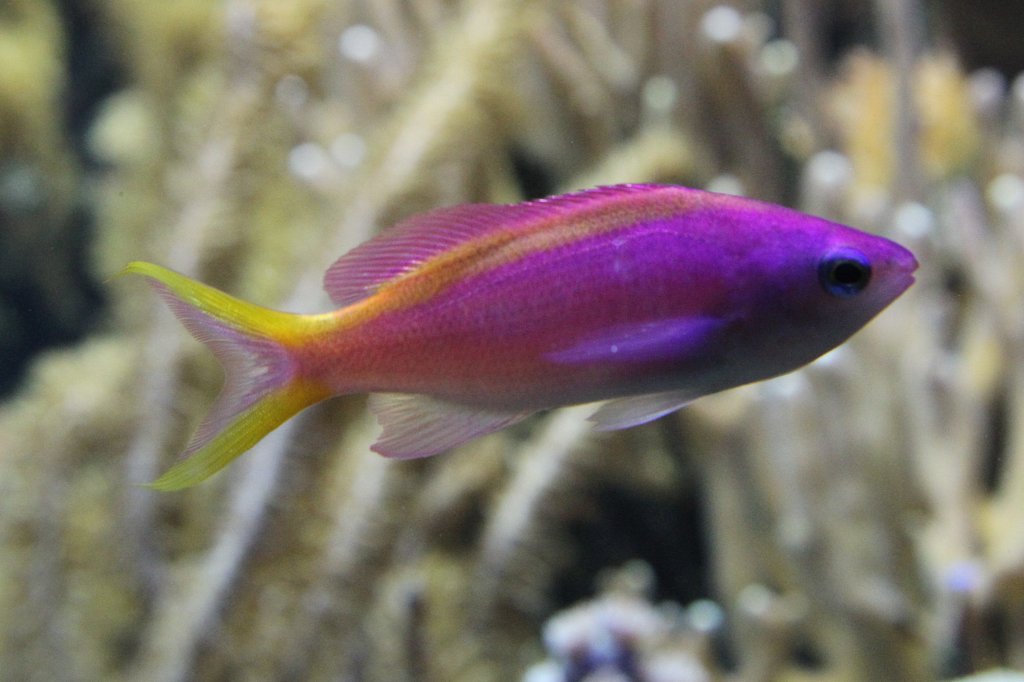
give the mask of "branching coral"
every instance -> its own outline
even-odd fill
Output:
[[[326,310],[319,279],[334,257],[409,213],[459,201],[511,201],[552,191],[630,180],[736,187],[903,240],[923,263],[913,290],[850,343],[798,374],[702,400],[658,424],[612,435],[591,433],[583,407],[547,414],[425,462],[393,462],[367,452],[377,428],[357,396],[318,406],[280,429],[221,475],[193,491],[165,496],[141,487],[176,453],[217,387],[213,364],[137,284],[114,280],[105,336],[39,359],[20,393],[0,410],[0,671],[16,679],[515,679],[544,657],[543,622],[593,592],[600,570],[638,556],[651,566],[655,593],[606,587],[596,603],[571,611],[576,643],[557,662],[531,674],[578,679],[601,668],[650,679],[929,679],[1023,664],[1024,533],[1024,318],[1020,312],[1024,187],[1023,87],[989,71],[965,75],[941,36],[927,33],[919,3],[835,3],[834,14],[804,0],[776,3],[535,0],[179,3],[158,10],[127,0],[93,2],[127,79],[88,132],[90,151],[105,164],[83,186],[98,215],[93,270],[105,277],[133,258],[146,257],[258,302],[293,310]],[[37,159],[63,155],[54,113],[62,40],[49,4],[15,3],[0,20],[46,28],[18,35],[0,29],[0,47],[39,55],[0,76],[0,126],[41,126]],[[650,625],[625,638],[597,626],[619,619]],[[654,612],[641,597],[676,602]],[[8,88],[17,75],[39,89]]]

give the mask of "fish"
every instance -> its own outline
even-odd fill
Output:
[[[338,309],[321,314],[288,314],[249,303],[156,264],[135,260],[121,272],[144,277],[194,337],[208,346],[225,370],[224,386],[176,464],[149,485],[157,490],[180,490],[207,479],[298,412],[333,395],[364,394],[383,431],[371,449],[389,458],[408,459],[434,455],[518,422],[535,413],[564,406],[602,402],[590,418],[601,431],[634,427],[675,411],[699,397],[780,375],[801,367],[848,339],[910,287],[918,264],[911,252],[890,240],[778,205],[673,185],[627,184],[595,188],[516,204],[466,204],[436,209],[407,219],[341,256],[326,272],[323,285]]]

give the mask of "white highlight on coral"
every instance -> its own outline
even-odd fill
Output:
[[[338,41],[338,49],[342,56],[355,62],[366,63],[374,59],[380,53],[381,40],[377,31],[371,27],[364,24],[355,24],[345,29],[341,34]]]
[[[151,153],[150,142],[161,134],[156,122],[157,117],[148,98],[141,96],[132,89],[127,89],[109,97],[102,103],[100,111],[94,123],[87,132],[86,143],[90,152],[99,159],[114,164],[127,163],[138,163],[148,158]]]
[[[742,30],[743,22],[742,15],[734,8],[723,4],[710,9],[703,17],[700,26],[705,36],[718,43],[725,43],[735,41],[739,36]]]
[[[764,585],[754,583],[748,585],[741,590],[737,596],[737,604],[743,611],[757,618],[763,618],[767,616],[776,598],[775,594]]]
[[[561,665],[554,661],[546,661],[530,667],[524,674],[521,682],[564,682],[565,675]]]
[[[644,671],[643,679],[649,682],[710,682],[711,676],[704,668],[702,664],[689,653],[681,651],[666,651],[657,656],[652,656]],[[627,678],[592,676],[596,679],[607,679],[611,680]]]
[[[853,170],[852,165],[846,156],[834,150],[824,150],[813,155],[807,164],[807,177],[813,184],[813,190],[835,193],[847,187],[853,181]]]
[[[706,599],[701,599],[690,604],[686,611],[688,623],[694,629],[703,633],[712,633],[721,629],[725,621],[725,615],[720,605],[713,601]]]
[[[289,172],[301,179],[311,181],[320,178],[329,168],[330,160],[326,151],[320,146],[314,143],[306,142],[295,146],[289,153],[287,161]]]
[[[962,560],[949,565],[944,573],[943,582],[946,588],[951,591],[962,594],[971,594],[980,590],[985,582],[985,570],[981,563],[975,560]]]
[[[784,375],[762,382],[758,391],[763,398],[770,400],[790,401],[794,400],[808,391],[807,379],[803,373],[797,372]]]
[[[573,653],[588,649],[603,652],[605,647],[616,646],[618,641],[632,641],[661,633],[666,628],[656,610],[640,600],[629,597],[610,595],[599,600],[578,606],[561,613],[549,621],[544,627],[543,638],[546,646],[550,652],[566,658]]]
[[[337,164],[345,168],[352,169],[358,167],[365,158],[367,147],[365,140],[357,134],[349,132],[341,134],[330,143],[330,154]]]
[[[993,207],[1003,212],[1018,212],[1024,205],[1024,178],[1014,173],[1003,173],[992,180],[986,188],[986,197]]]
[[[738,196],[745,196],[745,188],[741,180],[734,175],[728,174],[723,174],[711,179],[705,188],[709,191]]]
[[[841,370],[850,360],[850,354],[847,346],[840,346],[833,349],[816,359],[810,366],[817,368],[815,369]]]
[[[931,210],[922,204],[915,202],[906,202],[898,207],[894,216],[894,226],[899,234],[912,239],[920,239],[932,233],[935,226],[935,219]]]
[[[766,74],[775,77],[785,77],[791,75],[799,64],[799,50],[793,42],[782,39],[769,41],[760,51],[760,64]]]
[[[675,83],[669,76],[657,75],[648,79],[643,86],[642,96],[644,104],[651,110],[660,113],[669,113],[675,106],[678,99],[678,89]]]

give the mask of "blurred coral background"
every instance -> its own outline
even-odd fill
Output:
[[[1024,79],[1023,4],[992,0],[739,0],[729,3],[694,0],[0,0],[0,523],[0,680],[448,680],[607,681],[1024,679],[1024,612]],[[378,430],[360,395],[329,401],[292,420],[213,480],[183,493],[162,494],[140,487],[170,464],[219,388],[219,369],[139,281],[106,279],[132,259],[152,260],[266,306],[306,312],[329,309],[319,281],[333,258],[408,214],[464,201],[511,202],[584,187],[627,181],[676,183],[768,199],[893,238],[916,251],[919,283],[849,343],[796,374],[703,399],[677,415],[623,433],[592,433],[583,407],[554,411],[427,461],[389,462],[367,450]]]

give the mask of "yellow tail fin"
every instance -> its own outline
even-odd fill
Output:
[[[294,357],[282,339],[292,335],[301,324],[301,316],[271,310],[245,302],[165,268],[147,262],[132,262],[120,273],[143,275],[193,336],[210,347],[224,368],[226,377],[223,389],[183,453],[184,458],[148,486],[163,491],[177,490],[197,484],[214,474],[292,416],[329,395],[325,389],[299,377]]]

